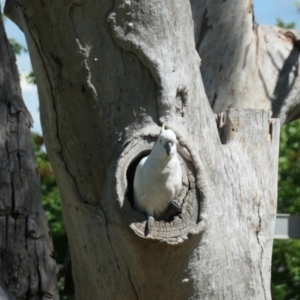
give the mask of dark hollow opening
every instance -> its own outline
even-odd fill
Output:
[[[152,151],[146,150],[145,151],[139,154],[131,163],[128,168],[126,173],[127,181],[127,192],[126,194],[129,201],[132,207],[134,208],[134,202],[133,189],[134,177],[136,169],[141,159],[148,155]]]

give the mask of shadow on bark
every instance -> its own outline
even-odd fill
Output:
[[[259,68],[259,76],[263,84],[264,89],[266,95],[271,102],[272,106],[273,118],[279,118],[282,108],[285,104],[286,100],[293,88],[299,75],[299,67],[300,45],[300,40],[296,40],[295,34],[288,32],[284,34],[293,41],[293,47],[289,55],[285,60],[281,69],[278,67],[274,58],[270,52],[267,53],[274,66],[278,71],[278,76],[275,88],[272,95],[270,95],[267,88],[267,84]],[[294,108],[294,110],[291,114],[287,119],[287,122],[291,121],[298,118],[300,113],[299,108]],[[290,81],[290,77],[292,78]]]

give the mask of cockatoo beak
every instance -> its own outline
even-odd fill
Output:
[[[164,145],[165,148],[168,156],[170,156],[171,148],[172,148],[172,144],[169,140],[169,142],[166,142]]]

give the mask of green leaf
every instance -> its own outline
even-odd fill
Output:
[[[16,55],[20,55],[23,52],[27,53],[27,49],[16,41],[15,39],[9,38],[8,40],[11,47],[13,51]]]
[[[26,79],[29,83],[34,84],[36,84],[36,79],[33,71],[31,71],[26,77]]]
[[[275,24],[279,27],[289,29],[295,29],[296,25],[296,23],[294,22],[289,23],[285,23],[279,18],[277,18],[277,24]]]

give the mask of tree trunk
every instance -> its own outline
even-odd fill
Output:
[[[56,280],[56,265],[51,256],[52,250],[52,244],[49,234],[45,216],[41,205],[39,179],[35,164],[33,151],[31,143],[30,129],[32,122],[31,116],[27,110],[22,99],[18,73],[15,62],[15,57],[11,50],[3,28],[2,17],[0,23],[0,119],[0,154],[1,163],[0,184],[0,257],[0,296],[1,300],[12,299],[58,299],[58,294]]]
[[[264,84],[256,85],[259,64],[252,64],[256,51],[255,38],[261,39],[252,29],[252,11],[248,1],[197,1],[204,6],[198,9],[192,2],[196,33],[198,26],[207,33],[214,22],[224,6],[235,4],[236,25],[248,38],[244,40],[235,39],[236,51],[222,54],[217,40],[206,41],[206,52],[210,48],[216,61],[222,63],[222,68],[203,61],[205,82],[208,95],[218,94],[218,113],[231,107],[235,108],[215,116],[211,109],[214,96],[207,99],[199,70],[200,59],[195,49],[204,46],[204,37],[195,43],[191,6],[187,0],[116,1],[48,1],[10,0],[6,6],[6,12],[25,32],[37,80],[42,124],[46,146],[60,190],[63,212],[71,250],[73,274],[77,299],[270,299],[270,268],[276,204],[279,121],[270,118],[270,113],[265,110],[239,109],[256,107],[250,99],[258,91],[263,94]],[[144,236],[146,217],[132,208],[132,184],[134,171],[139,159],[149,152],[159,133],[159,126],[164,122],[176,133],[179,143],[179,151],[183,173],[183,187],[180,194],[182,213],[171,222],[155,221],[151,235]],[[219,85],[215,73],[220,69],[232,75],[233,86],[227,86],[224,81]],[[229,48],[237,33],[222,36]],[[213,13],[208,3],[214,3],[215,15],[209,20],[204,11]],[[248,54],[234,66],[235,60],[244,49]],[[247,89],[240,88],[248,76],[250,84]],[[252,46],[245,50],[250,35],[254,38]],[[247,19],[240,17],[239,12],[247,8]],[[227,89],[239,88],[239,93],[231,95]],[[266,101],[258,107],[269,109]],[[222,30],[220,23],[216,30]],[[201,16],[197,17],[196,8]]]

